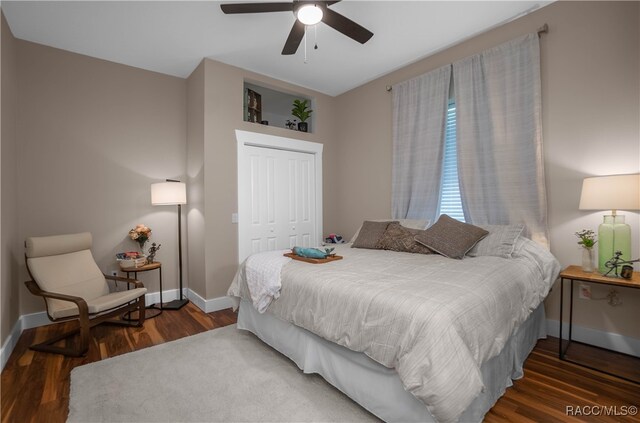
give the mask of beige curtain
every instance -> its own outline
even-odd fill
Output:
[[[532,239],[548,247],[547,207],[544,168],[541,116],[541,96],[538,34],[529,34],[478,54],[453,63],[453,76],[455,83],[455,98],[457,110],[457,132],[458,166],[461,197],[466,221],[475,224],[500,224],[523,223],[526,227],[527,235]]]
[[[392,183],[392,217],[399,219],[429,219],[432,223],[436,220],[440,195],[443,152],[443,145],[451,71],[451,66],[447,65],[420,76],[393,86],[393,160]]]

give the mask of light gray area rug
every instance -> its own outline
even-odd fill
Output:
[[[375,421],[376,418],[318,376],[305,374],[290,360],[262,342],[252,334],[238,329],[233,325],[75,368],[71,374],[71,387],[68,422],[344,422]]]

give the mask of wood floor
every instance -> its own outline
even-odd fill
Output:
[[[146,322],[144,328],[124,328],[113,326],[100,326],[92,330],[92,342],[87,356],[82,358],[65,358],[58,355],[34,352],[28,349],[29,344],[43,340],[61,331],[71,329],[71,324],[46,326],[25,331],[1,374],[1,402],[2,422],[65,422],[68,410],[70,372],[74,367],[192,335],[205,331],[235,323],[237,316],[229,309],[206,315],[191,303],[178,311],[166,311],[159,316]],[[605,422],[621,421],[640,422],[640,416],[585,416],[571,417],[566,414],[566,407],[603,406],[610,407],[599,411],[622,411],[624,406],[640,406],[640,385],[632,383],[569,363],[559,361],[557,357],[557,339],[551,338],[539,342],[525,364],[525,376],[511,387],[486,416],[485,422],[558,422],[581,421]],[[640,369],[640,360],[617,355],[604,360],[621,368]],[[599,410],[592,408],[581,408],[582,412]]]

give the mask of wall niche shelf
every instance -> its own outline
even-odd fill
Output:
[[[297,132],[297,124],[298,120],[291,114],[294,100],[309,100],[310,106],[314,111],[307,121],[308,125],[308,133],[313,132],[316,111],[314,99],[307,96],[283,91],[248,81],[244,81],[243,92],[244,97],[243,106],[243,121],[288,129],[286,122],[296,120],[296,125],[295,129]]]

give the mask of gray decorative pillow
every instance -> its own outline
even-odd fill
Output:
[[[478,225],[490,233],[477,243],[466,255],[473,257],[480,256],[494,256],[506,258],[511,258],[518,238],[522,233],[524,229],[524,225],[520,224],[514,225]]]
[[[429,228],[416,236],[415,240],[421,244],[442,255],[449,258],[462,259],[467,252],[480,240],[488,234],[488,231],[473,225],[461,222],[454,219],[445,214],[440,216],[437,222]]]
[[[378,242],[377,247],[381,249],[402,252],[428,254],[432,254],[431,250],[423,245],[415,241],[415,237],[420,234],[424,230],[406,228],[399,223],[391,222],[387,227],[383,235]]]
[[[427,228],[430,224],[430,220],[410,219],[396,219],[392,220],[386,219],[374,219],[369,221],[377,222],[381,222],[386,221],[386,222],[395,221],[399,222],[403,226],[407,228],[416,229],[420,229],[422,230]],[[353,236],[349,242],[353,243],[357,238],[361,229],[360,227]]]
[[[368,221],[364,221],[357,238],[352,244],[352,248],[379,249],[377,246],[378,242],[383,235],[388,225],[393,222],[387,221],[380,222]]]

